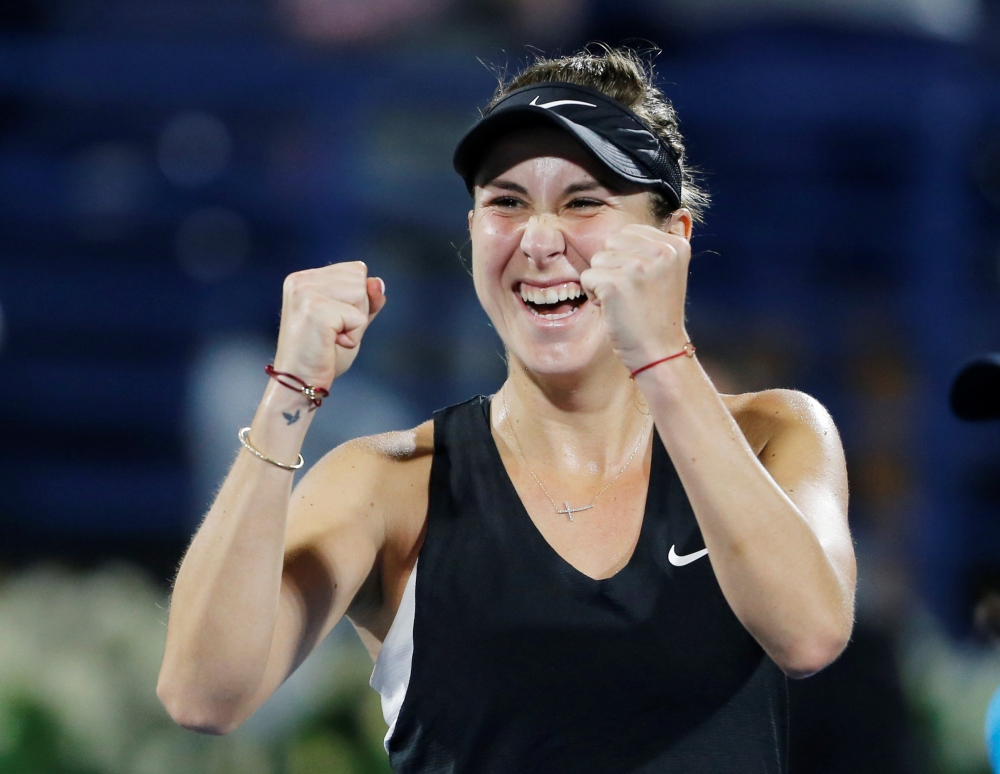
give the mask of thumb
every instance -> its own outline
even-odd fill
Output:
[[[386,303],[385,284],[381,278],[377,277],[370,277],[366,279],[369,305],[369,323],[379,313]]]
[[[338,333],[335,340],[338,345],[350,349],[357,347],[360,342],[370,318],[365,316],[363,311],[352,305],[344,303],[341,312],[344,329]]]
[[[596,306],[601,306],[601,301],[598,292],[598,283],[600,278],[596,270],[592,268],[588,268],[581,273],[580,278],[581,285],[588,299]]]

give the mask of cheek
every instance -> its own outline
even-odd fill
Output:
[[[478,293],[482,283],[499,282],[507,266],[520,244],[520,231],[517,224],[498,218],[485,218],[474,223],[470,236],[471,238],[473,273]],[[487,289],[484,283],[483,290]]]
[[[582,258],[589,267],[591,257],[594,253],[605,250],[607,238],[621,230],[622,225],[605,218],[595,217],[578,222],[566,232],[567,240],[574,252]]]
[[[472,253],[471,260],[474,288],[481,305],[495,325],[500,294],[505,291],[504,272],[509,262],[510,253],[496,240],[490,238],[484,239],[474,233],[472,240]]]
[[[509,250],[511,245],[516,245],[520,240],[520,236],[523,225],[519,220],[509,217],[503,217],[491,212],[488,212],[474,219],[471,231],[472,240],[486,251],[502,251]]]
[[[484,264],[481,251],[473,247],[472,252],[472,273],[475,292],[483,308],[489,313],[490,311],[490,284],[488,268]]]

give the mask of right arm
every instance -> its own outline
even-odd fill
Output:
[[[269,696],[341,616],[370,572],[385,540],[384,508],[374,507],[383,488],[377,481],[386,471],[385,462],[362,444],[353,443],[332,452],[305,477],[298,491],[324,495],[323,508],[310,507],[300,498],[299,515],[291,505],[292,474],[242,449],[180,566],[172,597],[165,652],[156,692],[175,721],[186,727],[209,733],[224,733],[238,726]],[[380,280],[369,279],[363,263],[334,265],[293,275],[285,283],[276,369],[293,373],[314,386],[327,386],[352,363],[365,328],[385,301]],[[287,463],[295,461],[313,414],[305,397],[271,380],[251,425],[249,442],[268,457]],[[289,545],[289,524],[294,524],[294,546]],[[301,417],[290,425],[282,414]]]

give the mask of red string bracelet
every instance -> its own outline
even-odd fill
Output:
[[[302,394],[313,404],[308,411],[312,411],[321,406],[324,398],[329,397],[329,392],[325,388],[311,386],[298,377],[292,374],[275,370],[272,364],[267,364],[264,370],[270,377],[276,380],[279,384]],[[294,384],[282,380],[282,377],[293,380]]]
[[[634,379],[636,375],[659,364],[684,356],[691,358],[695,355],[696,349],[692,343],[688,340],[685,344],[682,350],[676,353],[650,363],[631,372],[630,376]]]

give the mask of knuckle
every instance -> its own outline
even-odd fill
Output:
[[[294,295],[298,293],[303,283],[303,272],[294,272],[294,273],[287,275],[283,283],[283,292],[290,295]]]
[[[327,301],[322,295],[314,292],[310,292],[303,295],[300,302],[300,308],[305,315],[312,318],[325,316],[328,312],[329,308]]]
[[[358,260],[354,261],[343,262],[330,265],[337,269],[337,273],[345,277],[350,277],[351,279],[364,278],[367,274],[367,264],[363,261]]]
[[[363,262],[355,261],[339,262],[329,264],[319,269],[315,270],[323,276],[328,279],[352,277],[362,274],[365,270],[363,267]]]
[[[660,261],[670,261],[676,258],[677,252],[674,247],[668,242],[658,240],[656,244],[655,255]]]

